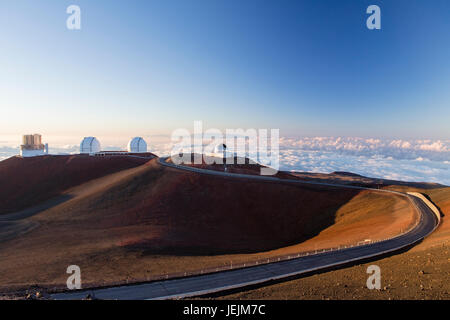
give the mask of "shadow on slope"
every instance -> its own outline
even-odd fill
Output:
[[[49,155],[47,156],[27,158],[13,157],[0,162],[0,215],[25,209],[61,195],[62,191],[91,180],[105,176],[109,174],[141,165],[149,160],[123,156],[109,157],[92,157],[88,155],[79,155],[53,156]]]
[[[46,216],[49,222],[52,216],[69,227],[85,230],[107,230],[111,236],[119,241],[119,245],[131,249],[144,250],[145,254],[174,254],[187,255],[260,252],[304,241],[316,235],[321,231],[334,223],[337,210],[360,192],[359,191],[313,186],[299,186],[290,184],[257,182],[246,179],[234,179],[190,173],[162,167],[153,160],[142,171],[118,182],[112,187],[65,206]]]

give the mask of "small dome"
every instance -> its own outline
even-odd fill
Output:
[[[143,138],[141,137],[133,137],[129,142],[127,148],[128,152],[133,153],[143,153],[147,152],[147,144]]]
[[[227,151],[227,147],[226,144],[222,144],[224,143],[220,144],[219,144],[215,147],[214,152],[215,153],[225,153]]]
[[[89,154],[93,153],[100,152],[101,148],[100,142],[94,137],[85,137],[82,141],[80,145],[80,153],[85,154]]]
[[[233,152],[226,146],[228,145],[221,143],[223,144],[219,144],[216,146],[212,155],[216,157],[222,157],[226,158],[233,157],[235,156]]]

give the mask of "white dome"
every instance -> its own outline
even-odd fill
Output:
[[[133,137],[129,142],[127,148],[128,152],[133,153],[143,153],[147,152],[147,144],[143,138],[141,137]]]
[[[227,149],[227,146],[226,145],[222,143],[223,144],[219,144],[215,147],[214,152],[215,153],[225,153]]]
[[[214,152],[212,155],[216,157],[226,157],[224,158],[234,157],[234,153],[231,151],[229,149],[226,145],[227,144],[220,143],[222,144],[219,144],[215,147]]]
[[[94,137],[85,137],[81,143],[80,146],[80,153],[84,154],[100,152],[101,150],[101,146],[99,141]]]

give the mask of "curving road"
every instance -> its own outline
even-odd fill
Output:
[[[431,204],[427,204],[421,199],[411,194],[360,187],[281,179],[273,177],[244,175],[180,166],[166,162],[167,158],[159,158],[158,162],[164,166],[176,169],[218,176],[225,176],[233,178],[257,180],[261,181],[319,185],[342,188],[361,189],[398,194],[408,198],[417,210],[420,219],[413,229],[404,234],[388,240],[339,250],[315,254],[289,260],[250,267],[225,271],[190,277],[158,281],[142,284],[96,289],[75,291],[53,294],[52,299],[84,299],[88,293],[99,299],[164,299],[190,297],[254,285],[311,272],[389,253],[415,244],[434,231],[438,226],[440,219],[439,214]]]

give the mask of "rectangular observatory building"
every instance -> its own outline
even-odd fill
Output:
[[[22,142],[23,143],[20,147],[20,155],[23,157],[29,157],[40,156],[48,154],[48,144],[42,144],[42,138],[40,134],[35,134],[31,135],[23,135]]]

